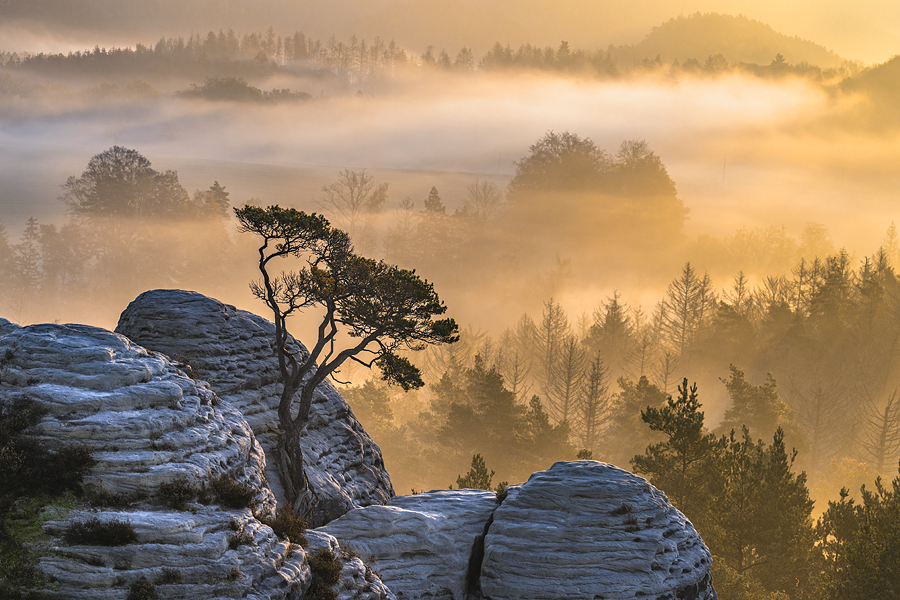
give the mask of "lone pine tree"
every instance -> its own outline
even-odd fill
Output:
[[[334,376],[343,363],[350,360],[368,367],[378,366],[385,381],[399,385],[405,390],[422,387],[420,370],[398,352],[403,349],[418,350],[429,344],[456,342],[459,328],[453,319],[435,319],[447,310],[431,285],[412,271],[356,255],[347,233],[332,227],[324,217],[278,206],[263,208],[249,205],[235,210],[242,232],[253,232],[263,239],[258,251],[261,281],[251,283],[252,292],[272,310],[275,324],[275,349],[283,384],[278,411],[281,434],[278,449],[278,464],[287,498],[300,515],[309,512],[312,500],[303,465],[300,435],[309,420],[314,391],[328,376]],[[324,310],[314,343],[306,353],[290,349],[286,319],[293,314],[314,307]],[[290,257],[301,260],[303,267],[274,276],[270,271],[272,259]],[[346,335],[352,344],[340,350],[336,343],[339,334]]]

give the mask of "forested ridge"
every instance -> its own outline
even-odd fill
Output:
[[[264,31],[237,33],[232,29],[192,34],[188,37],[162,37],[154,44],[137,43],[134,47],[96,48],[66,53],[16,53],[13,48],[0,49],[0,64],[27,73],[62,76],[152,77],[178,75],[196,78],[225,76],[259,78],[280,71],[290,73],[317,71],[334,76],[352,91],[374,92],[400,71],[419,68],[453,71],[539,71],[613,78],[645,73],[716,75],[731,72],[770,77],[798,76],[833,84],[862,70],[862,63],[844,60],[816,44],[778,34],[762,23],[742,17],[701,13],[675,18],[655,28],[638,45],[611,45],[604,49],[577,48],[562,40],[557,46],[541,46],[528,43],[515,47],[497,42],[480,57],[466,45],[457,50],[429,45],[423,52],[415,52],[394,41],[376,37],[369,41],[358,37],[318,39],[301,31],[285,35],[270,27]]]

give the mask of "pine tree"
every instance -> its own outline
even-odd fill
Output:
[[[703,483],[705,479],[704,465],[717,449],[718,439],[704,429],[704,414],[700,409],[696,384],[689,388],[687,379],[683,379],[678,398],[669,397],[665,406],[658,408],[651,406],[641,412],[641,418],[652,431],[658,431],[666,435],[666,441],[648,446],[645,453],[634,457],[632,463],[636,473],[646,474],[654,485],[666,492],[675,506],[687,514],[698,514],[708,500]]]
[[[495,473],[494,469],[488,472],[485,461],[481,454],[475,454],[472,458],[471,468],[465,476],[459,476],[457,479],[457,489],[472,489],[491,490],[491,482]]]

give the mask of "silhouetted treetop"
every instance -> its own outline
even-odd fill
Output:
[[[558,133],[551,131],[529,148],[530,154],[516,162],[516,173],[509,185],[509,196],[515,197],[525,192],[579,190],[599,190],[609,185],[608,176],[611,171],[612,161],[606,152],[598,148],[590,138],[582,138],[578,135],[568,132]]]
[[[569,132],[557,133],[551,131],[529,148],[530,154],[516,162],[516,172],[509,186],[509,195],[513,200],[530,192],[587,192],[634,196],[661,196],[674,198],[677,192],[674,184],[659,156],[655,154],[644,140],[624,140],[614,158],[605,151],[598,148],[590,138],[584,138]]]
[[[196,208],[183,186],[179,183],[177,173],[171,170],[160,173],[152,168],[150,161],[137,151],[119,146],[114,147],[92,157],[80,177],[71,176],[63,186],[62,200],[66,203],[73,215],[90,219],[103,218],[148,218],[188,216]]]

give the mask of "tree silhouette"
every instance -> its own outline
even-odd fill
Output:
[[[377,364],[384,380],[408,390],[423,386],[419,370],[406,358],[397,353],[402,349],[419,350],[430,344],[456,342],[458,327],[452,319],[434,319],[447,310],[432,287],[413,272],[356,255],[346,232],[332,227],[323,216],[275,206],[265,208],[246,206],[235,210],[242,232],[254,233],[262,238],[258,265],[263,281],[251,283],[251,289],[273,312],[275,324],[275,348],[283,385],[278,411],[282,432],[279,442],[279,465],[288,499],[300,515],[309,512],[310,502],[299,437],[309,418],[314,393],[317,387],[349,360],[370,367]],[[285,322],[293,313],[314,307],[324,309],[314,344],[304,354],[294,347]],[[304,263],[300,270],[273,276],[269,271],[272,259],[296,257]],[[350,346],[339,350],[336,344],[340,332],[349,337]]]

